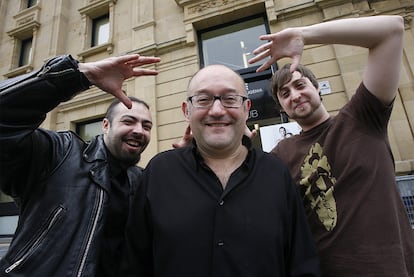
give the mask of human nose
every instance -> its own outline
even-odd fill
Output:
[[[144,129],[143,128],[142,124],[140,122],[136,122],[138,123],[134,124],[133,133],[139,134],[143,134]]]
[[[227,109],[222,105],[221,100],[220,98],[215,98],[212,105],[209,110],[209,112],[214,113],[221,113],[225,111]]]
[[[292,101],[296,102],[300,100],[301,96],[301,92],[298,90],[292,89],[290,93]]]

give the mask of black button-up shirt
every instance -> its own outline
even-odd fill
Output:
[[[109,199],[103,229],[103,236],[101,240],[99,252],[99,260],[97,270],[97,276],[103,277],[110,276],[118,276],[118,272],[124,250],[125,239],[124,238],[125,227],[129,210],[129,201],[130,187],[127,175],[127,170],[107,149],[107,154],[110,171],[110,178],[111,182],[110,191],[108,191]]]
[[[232,276],[236,277],[295,276],[319,276],[319,263],[314,244],[304,214],[302,204],[288,170],[276,157],[251,148],[248,142],[249,153],[244,163],[232,173],[224,190],[217,176],[204,162],[197,150],[196,146],[172,150],[156,155],[148,165],[143,176],[143,182],[139,189],[127,230],[129,271],[121,276],[154,276],[159,277],[176,276],[201,277],[214,276],[221,277]]]

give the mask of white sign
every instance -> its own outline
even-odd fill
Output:
[[[262,147],[263,151],[270,152],[278,143],[280,141],[285,138],[289,137],[296,134],[300,134],[301,128],[296,122],[285,123],[281,124],[271,125],[259,128],[260,132]]]
[[[319,86],[321,93],[321,95],[323,95],[331,93],[331,89],[329,81],[321,81],[319,82]]]

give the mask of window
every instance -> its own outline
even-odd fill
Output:
[[[37,0],[27,0],[26,8],[29,8],[36,5],[37,4]]]
[[[29,9],[26,8],[27,1],[21,1],[22,9],[21,11],[13,17],[15,20],[15,28],[6,31],[7,33],[13,41],[13,51],[10,56],[10,60],[9,62],[10,68],[8,73],[4,74],[5,77],[10,78],[30,72],[33,68],[33,60],[32,60],[36,50],[36,44],[38,31],[41,25],[39,22],[40,7],[37,3]]]
[[[91,121],[78,123],[76,127],[76,132],[83,140],[88,141],[92,139],[95,136],[102,133],[102,119],[99,119]]]
[[[17,227],[18,219],[18,209],[12,198],[6,195],[0,191],[0,258],[5,255],[14,233]]]
[[[30,37],[30,38],[22,40],[21,39],[21,44],[19,58],[18,66],[20,67],[21,66],[27,65],[29,64],[31,60],[32,50],[32,37]]]
[[[106,15],[93,19],[92,26],[92,40],[91,45],[92,47],[103,44],[109,42],[109,30],[110,32],[109,25],[109,16],[107,13]]]
[[[78,10],[82,18],[81,29],[83,33],[81,44],[82,49],[80,53],[78,53],[79,59],[81,62],[87,57],[106,51],[110,55],[113,51],[114,14],[115,12],[116,0],[102,0],[98,1],[94,0],[86,0],[86,5]]]
[[[247,61],[253,56],[252,51],[263,43],[257,38],[261,35],[268,33],[264,17],[258,17],[247,20],[245,19],[242,21],[229,24],[221,27],[199,32],[199,41],[201,41],[201,62],[202,66],[213,64],[222,64],[228,66],[234,70],[239,70],[259,65],[264,62],[262,61],[256,64],[248,64]]]

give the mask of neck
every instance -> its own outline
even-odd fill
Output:
[[[229,178],[234,171],[243,163],[246,158],[248,151],[246,147],[240,144],[240,146],[233,152],[229,154],[225,155],[209,155],[201,153],[203,157],[205,162],[218,177],[222,185],[223,189],[226,187]]]
[[[310,115],[306,117],[302,118],[298,118],[296,119],[297,123],[301,126],[303,132],[304,131],[305,132],[319,125],[328,119],[329,119],[330,115],[329,114],[323,105],[320,105],[319,109],[314,112]]]

